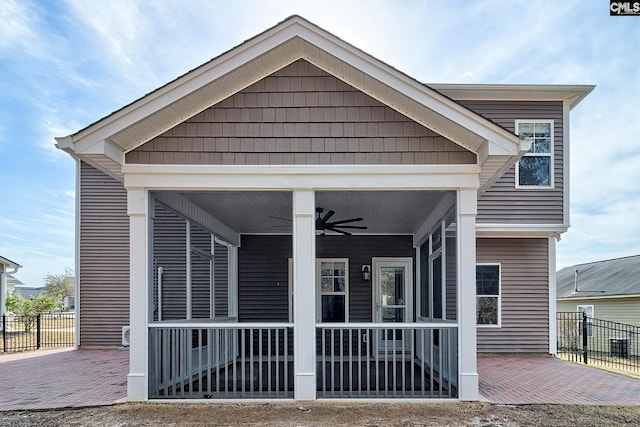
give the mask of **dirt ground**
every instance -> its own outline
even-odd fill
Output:
[[[495,405],[482,403],[352,403],[314,402],[309,404],[288,403],[186,404],[123,404],[114,406],[46,411],[16,411],[0,413],[0,426],[119,426],[268,426],[441,426],[640,426],[640,407],[613,407],[562,405],[527,405],[523,406]]]

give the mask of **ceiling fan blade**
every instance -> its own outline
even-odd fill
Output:
[[[326,223],[330,217],[331,218],[335,213],[335,212],[336,211],[330,210],[321,218],[322,223]]]
[[[330,231],[342,234],[348,236],[352,236],[352,234],[348,232],[337,229],[333,229],[327,229]]]
[[[365,230],[369,227],[365,226],[356,226],[344,225],[340,225],[339,228],[348,229],[358,229]],[[333,227],[332,229],[334,229]]]
[[[332,223],[327,223],[328,226],[330,224],[334,226],[336,225],[349,223],[354,222],[363,221],[363,218],[359,217],[358,218],[354,218],[336,221],[330,222]]]
[[[270,218],[275,219],[287,221],[292,221],[292,219],[285,218],[281,217],[274,216],[270,216]]]

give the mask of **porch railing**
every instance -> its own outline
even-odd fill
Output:
[[[149,398],[188,398],[192,399],[213,398],[293,398],[293,324],[267,323],[237,323],[236,319],[230,318],[223,321],[190,323],[176,322],[157,322],[149,325]]]
[[[457,349],[457,325],[445,323],[349,323],[345,324],[317,324],[317,373],[318,397],[333,398],[453,398],[457,397],[458,358]]]

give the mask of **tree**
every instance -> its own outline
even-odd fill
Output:
[[[38,314],[49,312],[57,306],[56,302],[50,298],[43,297],[24,299],[20,296],[15,294],[11,294],[7,296],[6,303],[6,309],[16,315],[21,317],[21,320],[25,327],[25,332],[30,332],[37,319]]]
[[[71,269],[67,268],[63,274],[47,274],[44,279],[45,284],[44,289],[44,295],[52,299],[62,308],[64,304],[64,298],[67,297],[73,296],[75,288],[74,283],[74,275]]]

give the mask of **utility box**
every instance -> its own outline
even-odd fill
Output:
[[[625,358],[629,358],[629,338],[609,338],[610,350],[610,356],[620,357]]]

